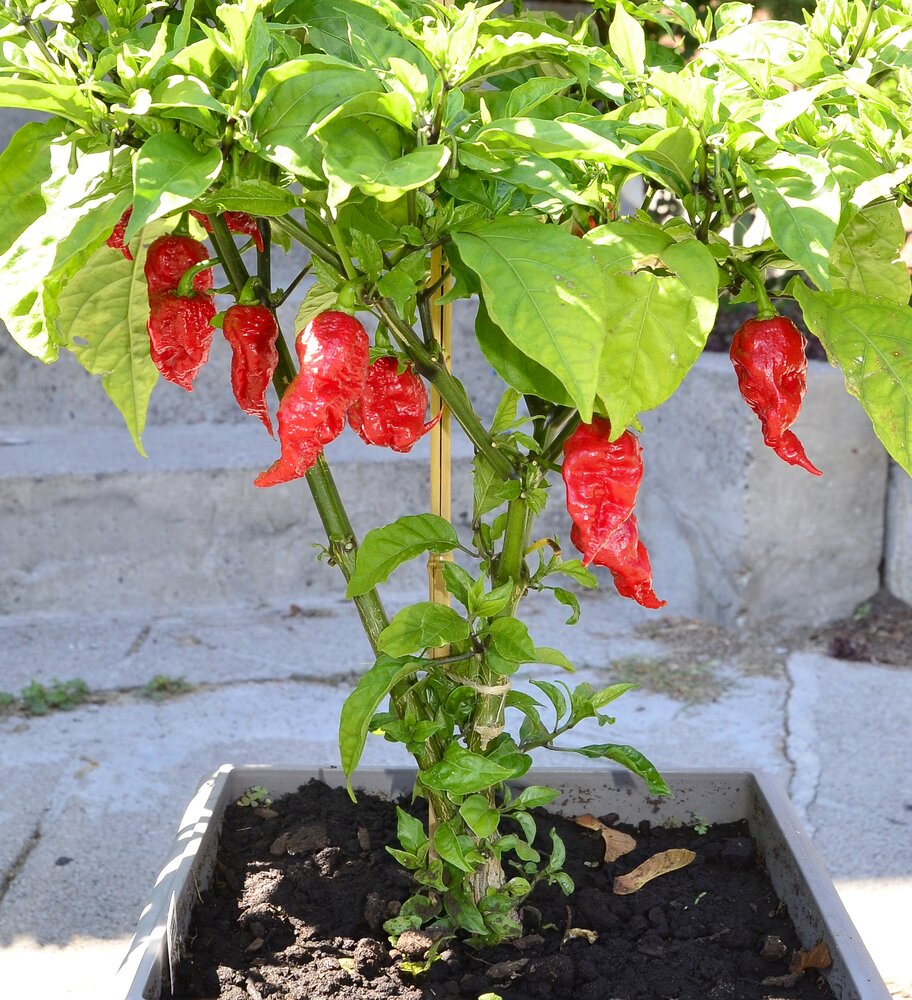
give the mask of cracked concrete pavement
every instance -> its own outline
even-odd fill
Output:
[[[339,600],[327,600],[302,607],[217,608],[152,620],[130,615],[85,621],[8,619],[0,627],[0,672],[5,690],[18,691],[33,679],[81,677],[93,692],[93,701],[75,710],[42,717],[0,716],[0,760],[5,778],[0,824],[0,982],[10,998],[103,997],[175,831],[177,822],[199,779],[221,763],[336,764],[335,721],[353,678],[371,659],[352,609]],[[912,714],[912,670],[847,663],[810,652],[773,649],[765,670],[747,669],[739,657],[706,661],[723,690],[714,700],[683,701],[667,695],[674,627],[658,640],[636,631],[644,616],[620,602],[585,594],[581,625],[563,630],[566,609],[538,602],[527,619],[534,638],[563,648],[579,668],[578,678],[603,684],[614,676],[611,664],[629,656],[654,671],[643,687],[619,701],[611,738],[638,746],[661,768],[688,766],[755,766],[774,773],[787,785],[869,949],[896,997],[912,997],[912,962],[907,943],[908,913],[912,904],[912,780],[909,769],[908,717]],[[141,688],[158,673],[181,678],[196,687],[191,693],[155,702],[142,695]],[[405,756],[383,741],[369,740],[364,763],[405,763]],[[584,740],[606,732],[587,722],[578,732]]]

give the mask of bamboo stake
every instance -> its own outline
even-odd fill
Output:
[[[432,415],[441,410],[441,419],[431,431],[430,486],[431,512],[447,520],[451,520],[452,509],[451,414],[436,390],[432,385],[430,399]],[[452,344],[452,310],[450,304],[440,305],[439,299],[450,285],[448,281],[443,283],[431,304],[431,318],[434,338],[440,345],[445,365],[450,368]],[[429,599],[434,603],[450,604],[450,596],[445,587],[443,576],[443,560],[451,555],[431,554],[428,561],[429,587]],[[432,254],[431,267],[431,284],[438,282],[445,266],[441,249],[437,247]],[[449,655],[449,649],[443,647],[434,654],[439,657]]]

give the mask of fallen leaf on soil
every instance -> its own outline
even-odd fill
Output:
[[[594,944],[598,939],[598,933],[592,930],[581,928],[568,928],[563,936],[562,944],[574,939],[585,939],[590,944]]]
[[[644,884],[657,877],[689,865],[696,856],[694,852],[686,849],[671,849],[655,854],[632,871],[624,875],[619,876],[614,879],[613,888],[614,893],[618,895],[624,895],[633,893],[639,890]]]
[[[790,966],[791,973],[799,973],[809,969],[828,969],[833,962],[826,942],[820,942],[808,951],[800,951],[793,960]]]
[[[606,825],[590,814],[586,814],[575,818],[576,824],[585,828],[598,831],[601,835],[605,844],[604,857],[605,862],[613,862],[636,847],[636,841],[629,835]]]

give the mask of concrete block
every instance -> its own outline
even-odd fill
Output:
[[[884,559],[885,584],[893,594],[912,605],[912,478],[899,466],[893,463],[890,470],[888,490],[886,536]]]
[[[846,394],[841,373],[822,362],[809,363],[808,390],[796,432],[824,476],[819,479],[782,462],[763,443],[758,420],[741,400],[727,355],[706,353],[671,400],[643,418],[644,478],[639,501],[641,532],[650,549],[656,592],[667,600],[670,613],[699,617],[729,626],[749,625],[776,620],[787,626],[823,623],[846,614],[878,589],[888,459],[857,402]]]

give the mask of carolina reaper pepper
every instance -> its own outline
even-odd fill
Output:
[[[346,411],[364,390],[369,361],[369,339],[361,323],[346,313],[327,311],[313,318],[295,340],[300,369],[282,396],[277,417],[281,456],[270,468],[259,475],[255,481],[255,486],[266,487],[290,481],[306,474],[326,445],[340,435],[344,427]]]
[[[387,447],[397,452],[407,453],[421,437],[432,429],[441,417],[439,413],[428,423],[424,419],[428,403],[428,395],[421,378],[409,367],[400,373],[398,358],[386,356],[377,359],[369,368],[363,393],[348,409],[349,424],[367,444]]]
[[[261,254],[264,248],[262,236],[259,231],[256,220],[245,212],[229,212],[224,212],[221,216],[229,232],[250,235],[253,239],[257,249]],[[207,232],[211,232],[211,223],[207,215],[194,209],[189,213],[201,223]]]
[[[208,357],[214,331],[211,322],[217,310],[210,295],[196,292],[184,297],[177,291],[168,291],[155,295],[151,303],[147,328],[150,339],[150,353],[153,361],[163,377],[189,391],[195,378]]]
[[[232,349],[231,379],[232,387],[236,400],[244,411],[260,418],[272,437],[274,434],[266,402],[266,394],[279,360],[276,344],[278,328],[275,318],[269,309],[262,305],[235,304],[226,311],[222,327],[225,337]]]
[[[610,441],[610,423],[596,416],[591,424],[580,424],[565,444],[562,474],[566,489],[568,511],[572,519],[571,541],[582,553],[584,566],[594,562],[611,570],[618,593],[650,608],[660,608],[666,603],[656,597],[651,585],[651,568],[645,546],[639,539],[636,519],[632,514],[643,472],[641,447],[636,437],[627,430],[615,441]]]
[[[741,395],[760,420],[765,444],[787,463],[799,466],[816,476],[823,475],[809,460],[798,438],[789,428],[797,418],[806,388],[807,359],[805,353],[806,339],[788,318],[780,316],[769,318],[755,318],[744,323],[735,334],[730,349],[730,355],[738,380]]]
[[[131,252],[124,242],[125,231],[129,222],[132,212],[132,206],[123,213],[121,218],[115,226],[111,234],[107,240],[106,245],[115,250],[119,250],[128,261],[133,261],[133,257]]]
[[[171,234],[159,237],[149,247],[144,266],[150,303],[157,294],[174,291],[178,288],[181,279],[188,269],[207,260],[209,256],[207,249],[202,243],[190,237]],[[193,287],[196,292],[207,292],[213,288],[213,273],[211,267],[194,275]]]

